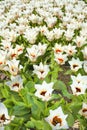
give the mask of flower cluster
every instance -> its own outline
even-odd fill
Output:
[[[2,77],[0,80],[0,118],[0,129],[5,130],[3,129],[13,130],[11,129],[20,130],[26,130],[30,129],[39,130],[49,130],[68,129],[74,126],[77,120],[79,123],[78,129],[86,129],[87,123],[87,5],[85,1],[81,0],[15,0],[4,0],[0,2],[0,70]],[[69,77],[67,82],[60,80],[66,77]],[[8,115],[15,115],[14,118]],[[66,65],[69,70],[65,70]],[[62,72],[62,78],[60,77]]]
[[[81,74],[76,75],[78,76],[71,76],[71,78],[73,82],[71,85],[72,90],[74,95],[77,95],[84,94],[87,88],[87,76],[86,75],[82,76],[81,75]]]
[[[45,44],[42,45],[40,42],[38,45],[34,45],[30,48],[27,48],[27,52],[26,56],[33,62],[35,62],[39,56],[44,55],[45,51],[47,47],[47,45]]]

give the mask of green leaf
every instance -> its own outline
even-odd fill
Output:
[[[35,91],[35,87],[33,86],[36,84],[32,81],[28,81],[25,86],[25,89],[29,92],[34,92]]]
[[[31,110],[32,112],[32,116],[37,119],[41,119],[39,118],[43,116],[41,115],[44,114],[45,106],[44,107],[44,102],[39,101],[35,98],[33,98],[33,102]]]
[[[13,111],[14,109],[13,114],[17,116],[22,116],[30,113],[30,109],[26,107],[23,103],[19,104],[18,106],[14,106]]]
[[[40,129],[44,126],[43,125],[42,121],[33,119],[32,117],[30,122],[29,120],[25,125],[26,127],[31,128],[37,128],[38,130],[42,130]]]
[[[65,84],[60,80],[58,80],[54,85],[53,89],[54,88],[56,90],[60,90],[62,93],[64,97],[71,98],[71,94],[67,91],[67,88]]]
[[[33,94],[26,91],[25,92],[24,94],[22,91],[21,96],[22,96],[24,101],[26,105],[27,106],[31,106],[31,112],[33,117],[39,119],[40,119],[41,116],[44,112],[45,107],[44,102],[43,102],[33,95]]]
[[[32,118],[31,117],[31,121],[28,121],[25,125],[26,127],[31,128],[35,128],[35,130],[47,130],[45,129],[49,130],[52,130],[50,126],[46,121],[42,120],[36,120]]]
[[[67,75],[71,75],[72,74],[72,70],[70,70],[72,69],[68,70],[63,74]]]
[[[43,130],[52,130],[51,126],[44,120],[43,121]]]
[[[35,125],[34,124],[32,121],[29,121],[24,125],[29,128],[34,128]]]
[[[24,126],[24,118],[20,117],[15,117],[14,120],[10,121],[12,122],[6,126],[4,127],[6,127],[5,130],[26,130]]]
[[[77,102],[73,101],[70,106],[71,111],[72,109],[72,114],[76,117],[78,113],[82,106],[82,103],[78,101]]]
[[[69,113],[67,119],[68,124],[71,128],[73,125],[75,120],[73,116],[74,115]]]
[[[51,81],[54,81],[58,79],[58,72],[63,70],[58,66],[59,65],[54,62],[51,66],[52,69],[50,73],[51,75]],[[54,68],[54,66],[55,66],[55,67]]]
[[[51,110],[52,109],[53,110],[57,108],[66,102],[65,101],[62,97],[60,100],[53,100],[47,110]]]
[[[5,130],[11,130],[10,126],[5,126]]]
[[[9,97],[9,93],[7,85],[6,87],[2,88],[1,91],[2,94],[4,98],[5,98]]]
[[[0,87],[3,87],[5,85],[2,83],[0,83]]]

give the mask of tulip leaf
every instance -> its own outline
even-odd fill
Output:
[[[71,115],[69,112],[67,119],[67,120],[69,127],[72,127],[74,123],[75,120],[72,113]]]
[[[69,93],[65,84],[60,80],[56,81],[56,83],[54,85],[54,89],[56,90],[60,90],[61,91],[63,96],[69,98],[71,98],[71,94]]]
[[[42,120],[36,120],[32,118],[31,117],[31,121],[29,121],[24,125],[29,128],[34,128],[36,130],[47,130],[45,129],[49,130],[52,130],[50,126],[46,121]]]
[[[14,106],[13,110],[15,111],[13,111],[14,115],[18,116],[22,116],[26,114],[29,114],[30,113],[30,109],[25,106],[21,104],[20,106],[16,106],[18,105]]]
[[[25,85],[25,89],[29,92],[34,92],[35,90],[35,86],[34,88],[35,83],[31,81],[28,81]]]

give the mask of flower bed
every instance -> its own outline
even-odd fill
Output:
[[[56,130],[61,129],[70,130],[76,128],[80,130],[87,130],[87,4],[82,0],[29,0],[12,0],[5,0],[0,2],[0,73],[0,109],[0,130]]]

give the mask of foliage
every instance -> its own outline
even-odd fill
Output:
[[[9,3],[7,1],[0,2],[4,9],[3,11],[0,6],[0,11],[3,21],[0,17],[1,28],[0,26],[0,74],[0,101],[3,102],[8,110],[9,116],[14,115],[14,119],[11,120],[10,123],[6,124],[3,123],[4,122],[9,119],[2,119],[2,113],[0,113],[0,120],[2,120],[2,125],[7,130],[57,130],[50,123],[46,121],[46,117],[50,116],[50,110],[54,111],[61,106],[64,116],[67,115],[65,119],[68,125],[68,128],[73,128],[77,119],[79,123],[78,129],[82,130],[86,130],[87,126],[87,106],[85,108],[83,106],[84,102],[87,105],[87,35],[87,31],[84,26],[87,26],[87,10],[87,4],[82,1],[84,9],[83,15],[80,1],[76,2],[66,2],[64,3],[59,0],[55,1],[51,0],[46,2],[38,0],[34,5],[33,0],[29,1],[27,0],[21,1],[19,0],[18,2],[9,0]],[[64,77],[69,76],[67,83],[63,80],[64,81],[60,80],[60,72]],[[64,66],[68,66],[69,69],[64,73]],[[57,121],[56,125],[59,124],[58,130],[62,123],[58,122]],[[9,6],[2,5],[4,2]],[[68,6],[68,5],[72,7],[72,11]],[[75,7],[81,8],[81,11]],[[81,16],[78,17],[78,11]],[[55,124],[55,121],[49,121]],[[38,87],[43,88],[41,91]],[[58,118],[59,122],[62,118]],[[86,115],[84,114],[84,110],[85,109]],[[69,14],[69,10],[71,11]]]

